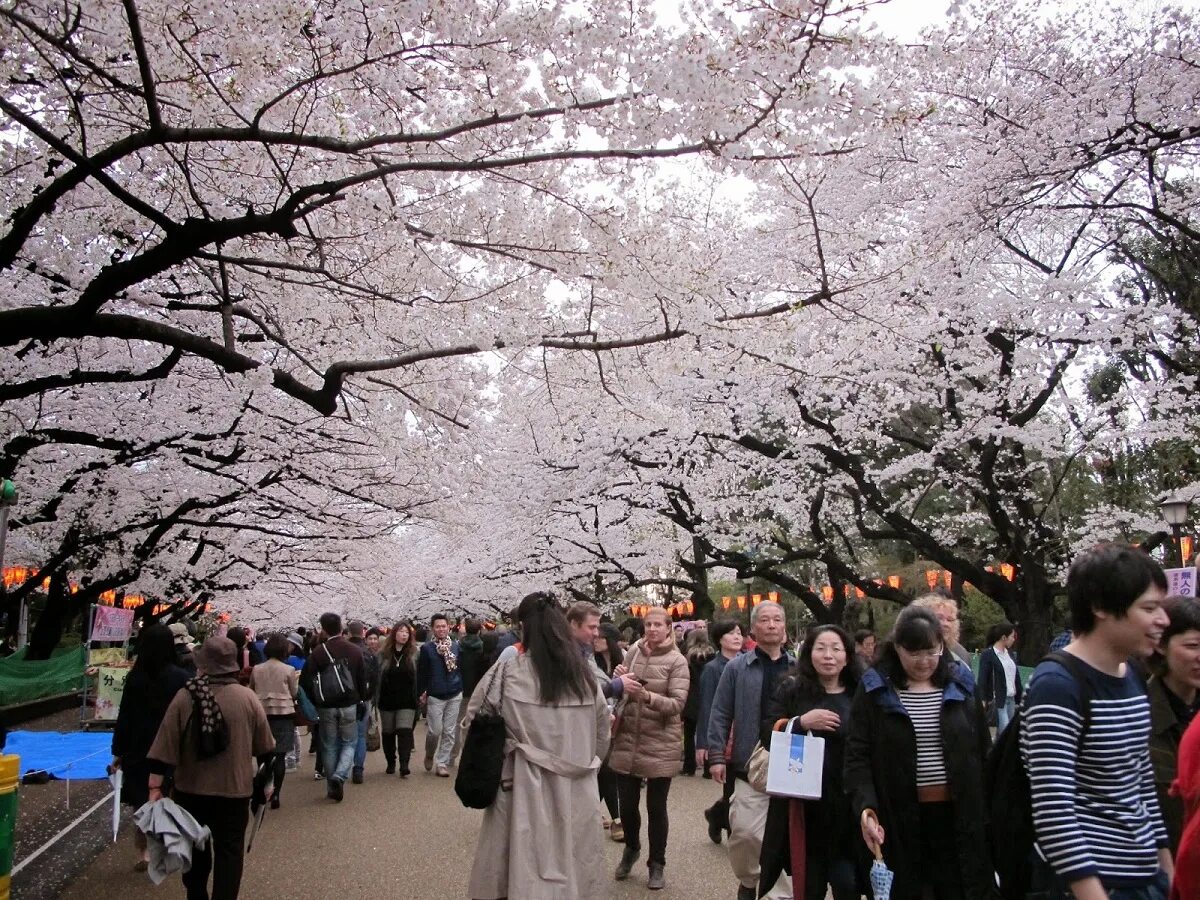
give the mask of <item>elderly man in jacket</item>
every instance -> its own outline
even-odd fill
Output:
[[[746,779],[749,759],[758,740],[761,717],[776,682],[795,662],[784,649],[786,634],[785,614],[781,605],[766,601],[752,609],[751,632],[756,643],[755,649],[730,661],[722,672],[709,716],[707,739],[708,757],[712,779],[723,785],[729,777],[737,779],[730,804],[729,818],[731,831],[728,843],[730,863],[739,882],[738,900],[755,900],[759,878],[759,859],[770,799],[753,789]],[[783,877],[770,896],[791,895]]]

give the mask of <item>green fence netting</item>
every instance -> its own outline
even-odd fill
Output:
[[[84,670],[85,650],[80,646],[73,648],[56,650],[49,660],[30,661],[25,659],[25,648],[6,658],[0,659],[0,706],[27,702],[80,689]]]

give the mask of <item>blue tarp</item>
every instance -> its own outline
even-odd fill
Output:
[[[34,771],[46,771],[53,777],[61,779],[102,779],[107,777],[106,767],[111,760],[112,733],[11,731],[3,753],[20,756],[20,770],[22,774]]]

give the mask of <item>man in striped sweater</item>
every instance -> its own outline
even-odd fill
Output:
[[[1039,853],[1053,871],[1056,890],[1077,900],[1165,900],[1172,864],[1149,759],[1150,709],[1144,686],[1126,660],[1151,654],[1169,620],[1161,607],[1167,585],[1163,570],[1141,550],[1123,545],[1101,545],[1082,554],[1071,566],[1067,586],[1073,639],[1064,650],[1083,664],[1076,667],[1088,681],[1085,687],[1059,662],[1045,661],[1037,667],[1026,694],[1020,743],[1030,780],[1034,825]],[[1089,724],[1084,732],[1084,699],[1089,696]]]

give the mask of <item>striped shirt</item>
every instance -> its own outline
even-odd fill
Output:
[[[1061,664],[1048,660],[1037,667],[1025,697],[1020,748],[1029,774],[1034,824],[1039,852],[1062,880],[1069,882],[1096,875],[1106,887],[1137,886],[1153,880],[1159,868],[1157,849],[1168,846],[1149,759],[1150,709],[1143,685],[1132,670],[1117,678],[1086,665],[1091,693],[1089,728],[1082,741],[1082,696],[1079,684]]]
[[[898,695],[909,716],[915,732],[917,759],[917,786],[944,785],[947,781],[941,736],[941,714],[944,691],[940,690],[917,692],[899,689]]]

